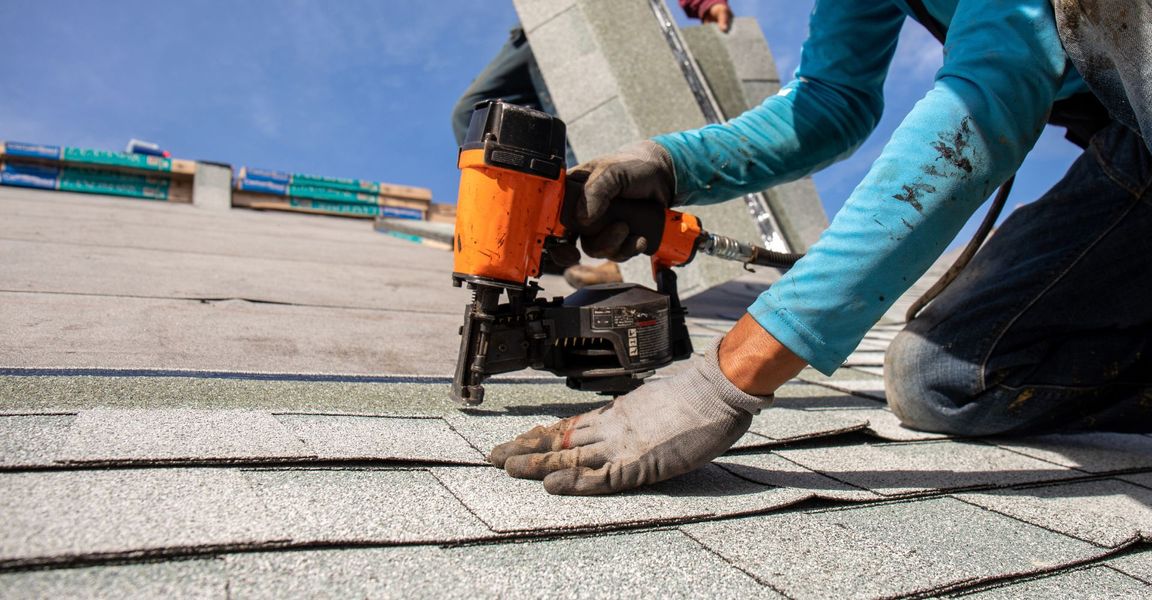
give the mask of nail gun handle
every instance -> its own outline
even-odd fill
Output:
[[[646,254],[651,256],[654,270],[684,265],[693,259],[703,231],[699,219],[693,215],[665,208],[661,202],[654,200],[624,200],[611,203],[600,223],[604,226],[616,222],[626,222],[631,234],[643,237],[647,243]],[[561,222],[566,230],[578,232],[589,229],[578,225],[575,216],[577,202],[567,201],[583,195],[583,181],[570,179],[566,184],[567,188],[561,214]]]

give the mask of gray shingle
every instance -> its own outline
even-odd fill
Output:
[[[151,563],[8,573],[0,573],[0,597],[8,599],[52,599],[167,598],[218,600],[227,598],[227,580],[223,559],[200,559],[158,563]]]
[[[836,411],[812,411],[775,406],[755,416],[749,431],[767,438],[769,444],[778,444],[865,430],[868,424],[866,420]],[[743,443],[736,447],[749,447],[756,444]]]
[[[93,408],[206,409],[240,409],[279,412],[319,412],[400,416],[439,416],[460,414],[458,405],[450,399],[450,386],[446,380],[440,383],[378,382],[363,383],[259,380],[235,378],[87,376],[0,376],[0,405],[3,409],[40,412],[75,411]],[[581,412],[603,403],[595,395],[571,390],[555,379],[540,379],[540,383],[503,383],[497,378],[485,384],[488,392],[480,414],[533,414],[545,419]]]
[[[565,497],[548,495],[540,482],[513,478],[497,468],[465,467],[432,468],[432,473],[458,498],[496,532],[593,528],[615,525],[672,521],[716,515],[741,513],[782,507],[803,499],[809,495],[802,490],[769,487],[741,479],[714,465],[709,465],[697,471],[641,490],[616,495],[592,497]]]
[[[97,410],[81,411],[68,433],[66,442],[55,459],[61,462],[123,463],[128,462],[232,461],[252,459],[286,459],[308,457],[311,453],[270,414],[265,412],[230,410],[215,411],[199,410]]]
[[[234,555],[226,558],[232,595],[244,598],[322,597],[518,598],[695,597],[720,598],[781,597],[675,530],[521,543],[474,545],[455,548],[416,547]]]
[[[875,399],[863,398],[858,395],[846,395],[837,386],[841,381],[837,380],[813,385],[789,385],[781,388],[785,393],[796,397],[777,399],[775,406],[796,408],[811,411],[836,411],[841,418],[868,422],[867,432],[889,441],[912,441],[946,439],[952,437],[947,435],[917,431],[903,427],[898,419],[882,402]]]
[[[882,379],[834,379],[817,383],[820,385],[839,391],[857,395],[869,397],[882,402],[886,401],[884,383]]]
[[[855,445],[847,447],[791,449],[779,450],[778,454],[805,467],[859,487],[885,495],[899,495],[931,491],[987,486],[1001,486],[1059,480],[1082,475],[1075,471],[1007,451],[987,444],[957,441],[934,441],[930,442]]]
[[[18,367],[172,368],[240,371],[358,373],[417,375],[442,375],[452,372],[459,346],[458,338],[450,334],[460,326],[462,311],[451,314],[425,313],[414,319],[410,311],[367,310],[261,304],[237,300],[204,303],[200,301],[56,294],[0,292],[0,303],[13,309],[0,312],[0,365]],[[461,297],[460,308],[468,301]]]
[[[6,467],[25,466],[49,464],[57,454],[66,437],[67,431],[75,419],[75,415],[46,415],[29,414],[25,415],[0,415],[0,466]]]
[[[246,470],[243,475],[268,508],[266,516],[275,526],[280,535],[298,542],[443,542],[492,536],[491,532],[426,471],[327,469]]]
[[[476,464],[485,464],[484,457],[441,418],[412,418],[377,416],[282,414],[276,416],[280,423],[306,446],[311,453],[322,459],[406,460],[411,461]]]
[[[245,545],[278,539],[266,516],[265,507],[238,471],[225,469],[128,469],[124,470],[21,473],[0,474],[0,514],[4,515],[5,527],[0,528],[0,564],[49,557],[56,559],[101,553],[114,553],[209,545]]]
[[[1116,480],[1099,480],[1055,485],[958,494],[960,499],[1042,527],[1107,547],[1118,547],[1139,538],[1152,541],[1152,490]]]
[[[739,567],[792,598],[859,597],[892,596],[922,592],[1008,573],[1031,573],[1103,555],[1107,550],[948,498],[819,512],[794,512],[689,525],[681,529]]]
[[[1130,474],[1118,476],[1118,478],[1144,487],[1152,489],[1152,472],[1147,472],[1145,473]]]
[[[1145,549],[1139,552],[1130,553],[1120,557],[1107,561],[1105,565],[1126,574],[1148,583],[1152,583],[1152,550]]]
[[[961,597],[980,600],[990,600],[1027,598],[1037,600],[1065,600],[1069,598],[1111,598],[1120,599],[1146,597],[1152,590],[1150,585],[1106,567],[1099,566],[1060,573],[1051,576],[1014,583],[982,591]]]
[[[716,460],[716,464],[740,477],[770,486],[786,488],[791,490],[802,491],[806,494],[828,499],[857,501],[864,500],[875,500],[882,497],[873,492],[852,486],[812,471],[782,458],[775,454],[765,453],[763,454],[745,454],[724,456]]]
[[[844,366],[859,367],[882,367],[884,363],[884,357],[885,353],[881,351],[858,350],[850,355],[844,362]]]
[[[170,249],[107,247],[97,248],[73,244],[71,240],[62,243],[28,242],[0,240],[0,254],[8,258],[0,267],[0,281],[7,281],[6,289],[39,292],[163,298],[241,298],[264,301],[351,308],[400,310],[460,314],[464,300],[446,283],[443,274],[451,271],[451,253],[416,249],[406,260],[372,264],[353,264],[313,259],[307,252],[282,258],[257,255],[238,260],[233,256],[184,249],[178,252]],[[381,291],[400,284],[412,289],[410,294],[381,294]]]
[[[1095,473],[1152,468],[1152,437],[1136,434],[1114,433],[1075,433],[1049,435],[999,442],[1001,447],[1050,462]]]

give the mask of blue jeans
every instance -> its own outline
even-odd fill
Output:
[[[510,103],[525,106],[554,114],[552,104],[526,36],[521,27],[515,27],[510,32],[508,40],[496,55],[464,92],[453,108],[452,119],[453,130],[458,146],[463,142],[474,106],[483,100],[502,99]]]
[[[918,429],[965,435],[1021,434],[1067,430],[1152,431],[1152,157],[1141,136],[1116,122],[1095,135],[1087,149],[1058,184],[1037,201],[1013,211],[958,279],[896,337],[886,356],[885,377],[889,405],[906,425]]]

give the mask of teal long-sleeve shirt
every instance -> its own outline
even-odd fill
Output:
[[[926,9],[948,28],[943,64],[932,88],[899,125],[879,157],[821,237],[801,260],[749,308],[749,313],[774,337],[823,373],[835,370],[902,292],[930,267],[981,203],[1017,169],[1042,132],[1052,102],[1087,89],[1062,50],[1049,0],[926,0]],[[671,153],[676,173],[676,202],[684,205],[713,203],[803,177],[851,154],[875,128],[883,109],[882,89],[902,25],[912,12],[902,0],[816,0],[795,80],[760,105],[726,123],[652,138]]]

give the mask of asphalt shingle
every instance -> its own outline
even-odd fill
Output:
[[[539,481],[516,479],[493,467],[448,467],[431,469],[432,473],[477,516],[497,532],[590,529],[629,524],[671,522],[717,515],[728,515],[779,508],[802,500],[810,495],[802,490],[767,486],[741,479],[713,464],[699,470],[640,490],[609,496],[583,497],[562,497],[548,494]]]
[[[746,436],[737,442],[735,448],[744,448],[775,445],[865,430],[868,425],[867,420],[835,411],[812,411],[788,408],[783,406],[775,406],[762,411],[754,417],[749,431],[766,439],[762,441]]]
[[[931,442],[864,444],[847,447],[789,449],[776,451],[779,455],[800,465],[844,482],[888,496],[987,486],[1002,486],[1059,480],[1083,475],[1076,471],[1017,454],[988,444],[947,440]]]
[[[127,469],[103,471],[79,471],[0,474],[0,514],[4,515],[5,526],[0,529],[0,564],[59,562],[82,556],[129,554],[168,549],[201,546],[239,547],[278,539],[261,502],[240,472],[227,469]]]
[[[1136,578],[1144,582],[1152,584],[1152,551],[1146,548],[1139,552],[1132,553],[1113,559],[1109,560],[1103,564],[1109,567]]]
[[[446,463],[485,464],[484,457],[441,418],[416,418],[357,415],[281,414],[275,417],[319,459],[370,460],[393,460]]]
[[[858,488],[807,469],[782,458],[776,454],[766,453],[762,454],[744,454],[724,456],[716,460],[715,464],[742,478],[766,485],[800,491],[812,496],[833,500],[859,501],[878,499],[882,497],[873,492]]]
[[[1152,469],[1152,438],[1138,433],[1085,433],[1056,434],[997,442],[1000,446],[1016,452],[1054,463],[1093,473],[1103,473],[1127,470]]]
[[[793,396],[776,399],[775,406],[791,408],[808,411],[836,411],[841,419],[867,422],[866,432],[882,439],[890,441],[915,441],[951,438],[947,435],[917,431],[903,427],[898,418],[880,401],[845,392],[848,388],[838,389],[839,381],[804,386],[796,385],[785,386]],[[801,396],[795,390],[806,390]]]
[[[273,469],[244,471],[243,475],[267,507],[266,518],[273,523],[278,535],[296,542],[376,542],[380,543],[419,542],[448,542],[492,536],[492,532],[477,519],[433,477],[426,471],[355,469]]]
[[[957,498],[1042,527],[1107,547],[1117,547],[1125,545],[1137,538],[1152,542],[1152,490],[1116,480],[1095,480],[1054,485],[957,494]]]
[[[68,429],[76,419],[75,415],[65,414],[14,414],[0,416],[0,467],[13,467],[43,465],[51,462],[57,454],[66,437]]]
[[[0,597],[8,599],[113,598],[175,598],[195,600],[219,600],[227,597],[227,577],[223,558],[209,558],[166,562],[4,573],[0,573]]]
[[[156,463],[299,459],[311,456],[309,450],[270,414],[265,412],[233,410],[97,410],[81,411],[68,433],[67,439],[55,460],[67,463]]]
[[[756,578],[792,598],[863,597],[885,597],[932,591],[991,578],[1007,573],[1022,574],[1045,571],[1067,564],[1105,555],[1107,550],[947,498],[818,512],[792,512],[682,526],[682,530]]]
[[[243,598],[326,597],[362,597],[573,598],[638,597],[777,598],[781,597],[677,531],[658,531],[643,533],[519,543],[482,544],[452,548],[410,547],[232,555],[226,558],[231,595]]]
[[[0,312],[0,355],[10,367],[91,367],[129,369],[158,368],[312,373],[316,372],[366,374],[443,375],[453,371],[459,346],[458,337],[444,333],[458,330],[462,313],[425,313],[413,319],[411,311],[348,309],[256,303],[236,299],[216,302],[146,298],[0,292],[0,303],[11,309]],[[389,342],[404,339],[403,345]]]
[[[1152,586],[1141,581],[1104,566],[1097,566],[1057,574],[985,590],[962,596],[963,598],[981,600],[1002,600],[1025,598],[1036,600],[1065,600],[1069,598],[1113,598],[1118,599],[1146,597],[1152,592]]]

